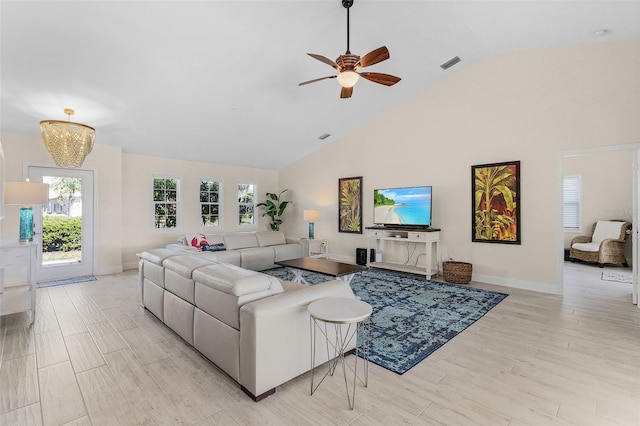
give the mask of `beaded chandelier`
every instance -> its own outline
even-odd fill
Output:
[[[74,109],[65,109],[64,113],[68,115],[69,121],[49,120],[44,120],[40,122],[41,133],[44,144],[58,167],[68,167],[77,168],[81,167],[86,157],[91,151],[94,145],[95,129],[86,125],[70,121],[70,116],[74,114]]]

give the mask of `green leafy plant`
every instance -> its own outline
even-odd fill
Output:
[[[282,195],[289,190],[285,189],[278,194],[266,192],[267,200],[264,202],[257,204],[257,207],[262,207],[264,208],[262,216],[269,216],[271,220],[270,227],[272,230],[277,231],[282,223],[282,216],[290,201],[286,201],[282,200]]]

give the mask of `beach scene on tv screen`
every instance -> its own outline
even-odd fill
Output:
[[[410,188],[404,188],[382,189],[374,190],[374,223],[379,224],[420,225],[430,225],[431,211],[431,187],[412,187]]]

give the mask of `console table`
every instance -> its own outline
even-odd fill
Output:
[[[381,229],[377,227],[367,227],[367,240],[368,244],[367,253],[369,253],[371,248],[374,248],[376,253],[382,253],[382,258],[385,259],[383,248],[385,244],[391,245],[399,243],[412,244],[420,245],[425,247],[426,266],[419,266],[397,262],[391,262],[387,260],[379,262],[374,262],[368,261],[367,266],[384,269],[394,270],[402,272],[424,275],[429,279],[438,273],[438,245],[440,238],[440,230],[432,228],[431,229],[417,228],[387,229]]]
[[[35,275],[37,243],[29,242],[7,241],[0,241],[0,316],[31,310],[31,323],[35,322],[36,296],[36,279]]]

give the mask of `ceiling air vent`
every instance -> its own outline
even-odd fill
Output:
[[[461,59],[457,56],[456,56],[451,59],[440,65],[440,67],[444,70],[445,70],[453,66],[461,61]]]

